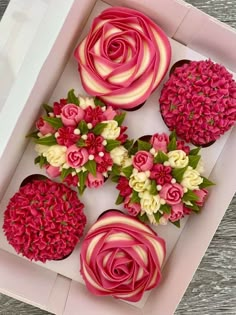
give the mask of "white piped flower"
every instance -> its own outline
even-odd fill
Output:
[[[134,190],[138,192],[142,192],[146,190],[149,186],[150,184],[150,180],[146,174],[144,173],[146,172],[139,172],[136,174],[133,173],[130,177],[129,183],[130,187],[134,189]]]
[[[160,208],[161,205],[160,200],[160,196],[158,195],[153,195],[148,192],[150,191],[144,191],[140,200],[141,209],[146,212],[146,213],[150,215],[157,212]]]
[[[203,178],[200,176],[199,172],[194,169],[191,168],[193,167],[188,167],[184,174],[183,173],[183,178],[181,182],[181,185],[186,188],[191,190],[195,190],[199,189],[199,185],[203,182]]]
[[[73,176],[77,175],[76,174],[76,172],[74,171],[70,174]]]
[[[168,151],[167,155],[169,159],[170,166],[173,168],[183,168],[187,166],[189,162],[189,158],[183,150],[174,150],[169,152]],[[164,164],[165,166],[165,163]]]
[[[170,163],[167,161],[166,160],[163,164],[165,165],[163,166],[170,166]]]
[[[79,168],[77,168],[75,169],[76,173],[78,173],[82,170],[80,166]]]
[[[104,121],[101,123],[106,123],[106,127],[103,130],[101,134],[101,136],[105,138],[106,139],[113,140],[118,138],[120,134],[120,128],[117,121],[113,120],[106,120],[108,121]]]
[[[162,225],[167,225],[168,221],[168,219],[163,216],[159,219],[159,224]]]
[[[94,99],[93,98],[78,96],[79,100],[79,104],[82,109],[85,109],[90,106],[90,107],[95,108],[96,106],[94,102]]]
[[[65,146],[57,145],[53,145],[48,148],[48,150],[42,155],[44,155],[49,163],[50,164],[55,167],[58,167],[64,165],[66,161],[66,153],[67,149]]]
[[[65,162],[62,166],[63,169],[69,169],[71,167],[66,163]]]

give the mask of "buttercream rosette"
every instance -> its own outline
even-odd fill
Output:
[[[180,225],[180,219],[193,212],[198,213],[202,207],[208,192],[205,188],[214,184],[202,175],[203,171],[203,163],[200,153],[200,147],[191,149],[184,141],[177,140],[175,134],[168,135],[164,133],[160,134],[157,133],[152,136],[144,137],[145,140],[138,140],[130,150],[129,153],[132,160],[132,165],[114,169],[112,180],[117,183],[116,188],[120,191],[115,204],[124,204],[124,207],[130,215],[135,216],[143,222],[149,222],[156,225],[161,224],[165,225],[169,221],[179,227]]]
[[[142,298],[144,291],[152,289],[158,285],[161,279],[161,269],[165,256],[166,251],[165,246],[165,241],[161,238],[151,229],[134,218],[126,215],[118,211],[112,210],[102,215],[90,229],[87,234],[82,244],[80,257],[81,263],[81,272],[87,288],[90,292],[96,295],[103,296],[109,295],[119,299],[133,302],[137,302]]]
[[[112,106],[117,108],[130,109],[142,104],[158,86],[165,75],[170,64],[171,52],[171,48],[167,37],[161,29],[149,18],[140,12],[135,10],[123,7],[114,7],[105,10],[98,16],[94,20],[88,34],[78,46],[75,50],[74,55],[78,63],[78,67],[83,87],[88,94],[95,96],[99,96],[103,101]]]
[[[66,258],[72,252],[82,236],[86,222],[86,218],[83,212],[84,206],[78,198],[76,192],[67,187],[63,184],[55,183],[48,179],[44,180],[34,180],[21,187],[10,200],[4,213],[4,218],[3,229],[6,237],[10,245],[14,248],[16,252],[31,260],[40,261],[45,263],[48,260],[60,260]]]
[[[177,66],[174,70],[169,79],[165,84],[161,92],[160,101],[160,108],[163,119],[170,130],[175,130],[176,134],[187,142],[191,142],[195,145],[200,146],[207,146],[215,141],[235,124],[236,118],[236,84],[231,73],[223,66],[210,60],[203,61],[190,61],[181,66]]]
[[[119,147],[129,147],[130,143],[125,133],[128,128],[122,125],[125,118],[125,113],[115,110],[110,106],[106,106],[100,99],[96,98],[84,97],[75,95],[74,90],[70,90],[66,99],[61,99],[60,102],[54,102],[53,107],[46,104],[42,105],[46,111],[46,115],[42,116],[37,120],[36,125],[37,130],[29,135],[33,137],[36,144],[35,149],[38,154],[35,160],[35,164],[39,164],[39,166],[45,168],[48,175],[53,178],[59,176],[63,181],[69,185],[76,186],[82,195],[86,187],[93,188],[99,188],[109,176],[116,160],[120,159]],[[123,153],[122,158],[122,164],[130,163]]]

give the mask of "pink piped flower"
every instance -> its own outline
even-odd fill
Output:
[[[74,104],[66,104],[66,105],[62,107],[61,114],[61,119],[64,125],[67,126],[77,126],[79,122],[83,119],[84,115],[84,110],[82,109],[78,106]]]
[[[183,188],[180,184],[176,183],[174,184],[166,183],[168,184],[164,184],[160,192],[160,197],[165,200],[167,204],[172,205],[176,205],[180,203],[184,193]]]
[[[96,176],[93,176],[90,172],[88,175],[86,182],[86,186],[90,188],[98,188],[103,185],[104,182],[104,178],[102,174],[98,172],[97,171]]]
[[[132,216],[136,216],[140,213],[141,209],[140,203],[136,203],[130,202],[130,196],[127,196],[124,202],[124,208],[127,210],[128,214]]]
[[[153,165],[153,155],[150,153],[146,151],[138,151],[134,156],[132,162],[134,167],[139,171],[143,172],[151,169]]]
[[[45,135],[50,133],[54,133],[55,131],[55,130],[48,122],[44,121],[42,117],[41,117],[37,120],[36,125],[36,127],[42,135]]]
[[[155,150],[158,151],[163,151],[165,154],[167,151],[167,146],[169,142],[169,137],[164,133],[160,134],[156,133],[151,138],[150,142]]]

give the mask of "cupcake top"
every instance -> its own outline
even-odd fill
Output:
[[[169,66],[171,55],[171,50],[169,42],[163,31],[149,18],[143,14],[135,10],[123,7],[113,7],[103,11],[99,16],[95,18],[88,34],[75,50],[74,54],[77,61],[83,86],[86,92],[94,96],[98,96],[108,104],[118,108],[128,109],[133,108],[143,103],[160,83],[164,76]]]
[[[130,151],[132,165],[125,167],[121,167],[115,171],[120,175],[114,174],[112,180],[118,183],[116,187],[120,192],[117,199],[116,204],[124,203],[124,207],[130,215],[134,216],[144,222],[149,222],[155,225],[160,224],[166,225],[168,221],[179,227],[181,218],[193,212],[199,212],[204,202],[207,192],[206,187],[213,185],[213,183],[203,176],[203,164],[200,153],[200,148],[195,148],[191,150],[183,141],[177,140],[174,132],[170,135],[157,133],[152,136],[146,136],[144,140],[138,140]]]
[[[83,242],[81,250],[81,273],[88,289],[92,294],[103,296],[110,295],[116,298],[134,302],[140,300],[144,292],[157,286],[161,278],[161,269],[165,256],[166,249],[164,240],[157,236],[154,231],[134,218],[127,216],[120,212],[115,210],[111,210],[102,215],[90,229]]]
[[[77,196],[76,192],[61,184],[55,183],[48,179],[46,180],[34,180],[19,189],[19,190],[10,200],[4,213],[4,220],[3,229],[9,244],[13,246],[17,253],[21,254],[31,260],[45,262],[48,260],[59,260],[64,258],[71,253],[82,235],[86,222],[86,218],[83,212],[84,205],[80,201]]]
[[[122,125],[125,118],[125,113],[115,110],[110,106],[106,106],[102,101],[96,98],[84,97],[75,95],[74,90],[68,92],[67,99],[61,99],[60,102],[54,102],[53,107],[43,104],[47,114],[42,116],[36,122],[37,130],[31,134],[36,144],[35,149],[38,154],[35,160],[35,164],[45,168],[47,173],[51,177],[55,177],[60,176],[61,180],[69,185],[76,186],[80,194],[84,193],[85,188],[99,188],[104,182],[109,175],[115,162],[114,158],[113,149],[117,148],[121,145],[126,146],[127,142],[126,127]]]
[[[199,146],[205,146],[215,141],[235,124],[236,118],[236,83],[233,79],[233,75],[228,72],[224,66],[215,63],[210,60],[204,61],[192,61],[176,68],[162,89],[160,100],[160,105],[161,113],[166,124],[171,130],[175,130],[177,135],[187,141]]]

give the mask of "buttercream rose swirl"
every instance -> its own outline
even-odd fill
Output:
[[[134,302],[140,300],[145,290],[149,290],[157,286],[161,278],[161,268],[165,255],[165,244],[164,240],[158,237],[155,232],[134,218],[126,216],[118,211],[109,211],[102,216],[90,229],[82,245],[81,252],[81,273],[85,281],[88,290],[96,295],[110,295],[125,300]]]
[[[74,54],[79,64],[79,70],[84,89],[91,95],[97,95],[107,103],[115,107],[126,108],[132,108],[139,105],[144,102],[159,84],[169,67],[171,51],[169,41],[164,33],[153,21],[143,14],[135,10],[122,7],[113,7],[104,11],[96,18],[95,18],[89,33],[76,49]]]

